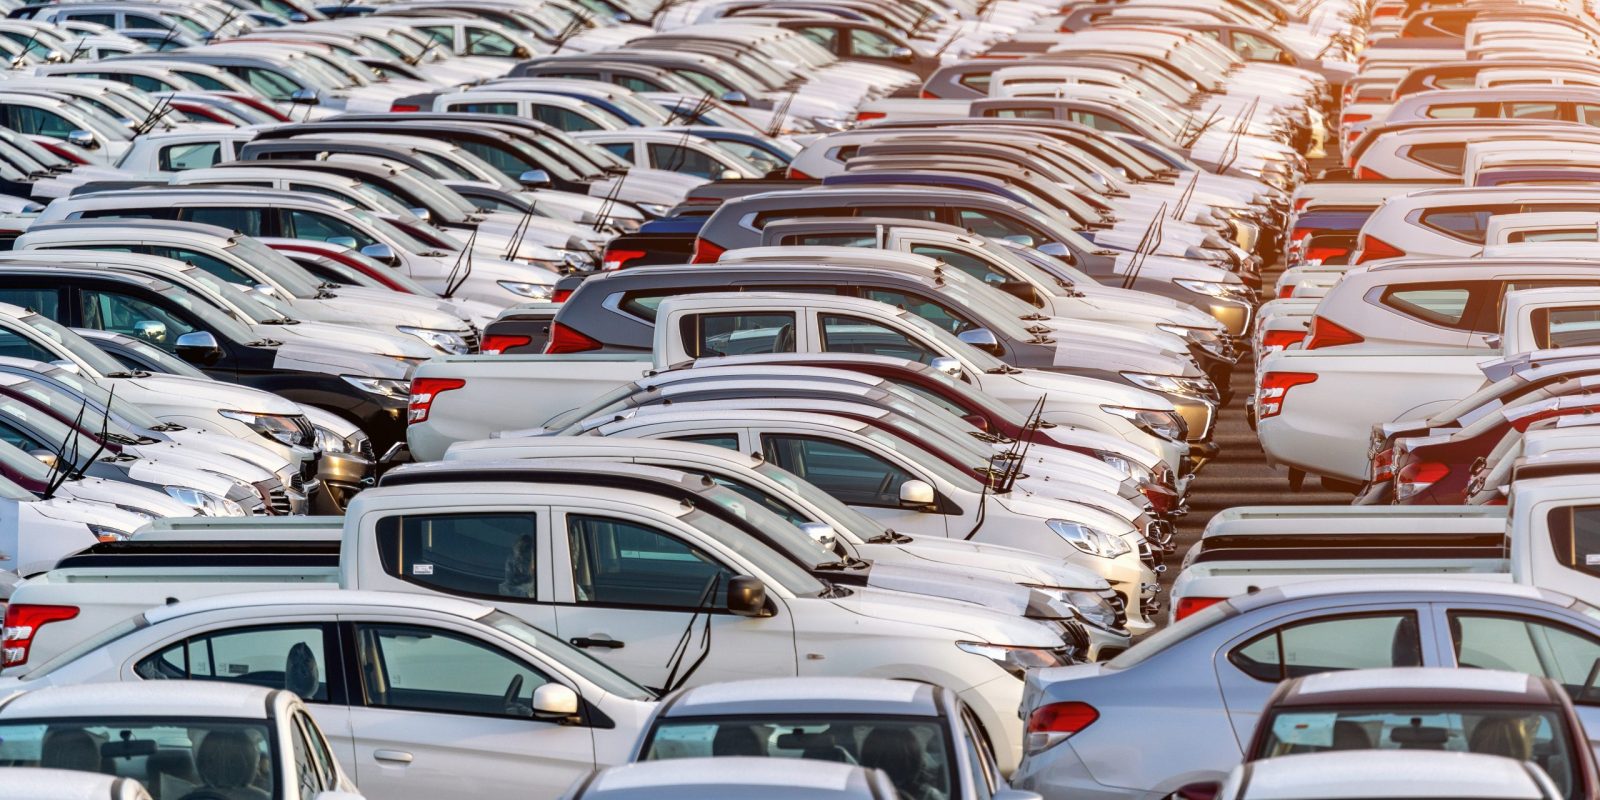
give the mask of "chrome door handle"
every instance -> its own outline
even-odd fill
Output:
[[[400,764],[410,764],[413,760],[413,755],[409,752],[394,750],[374,750],[373,755],[374,759],[380,761],[392,762]]]

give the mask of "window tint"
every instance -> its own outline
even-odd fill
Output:
[[[613,154],[631,163],[635,160],[634,155],[634,145],[629,142],[613,142],[601,144],[602,147]]]
[[[568,132],[594,130],[600,129],[600,125],[573,111],[563,108],[539,104],[535,104],[532,109],[534,119],[538,121]]]
[[[928,256],[942,261],[946,264],[986,283],[1003,283],[1009,281],[1010,277],[993,269],[990,263],[972,254],[944,246],[925,244],[912,245],[911,253]]]
[[[385,572],[406,581],[433,588],[448,594],[525,601],[536,597],[536,514],[522,512],[386,516],[377,525],[378,548]]]
[[[71,132],[79,127],[60,115],[41,109],[28,106],[10,105],[5,107],[10,121],[8,126],[20,133],[31,135],[40,135],[64,140]]]
[[[148,680],[200,680],[230,682],[292,691],[302,699],[313,702],[327,702],[330,698],[330,681],[338,681],[340,661],[330,657],[332,634],[319,622],[229,629],[192,636],[144,657],[135,664],[134,671],[140,678]]]
[[[1600,577],[1600,505],[1560,507],[1550,512],[1547,518],[1547,526],[1555,558],[1563,567]]]
[[[87,288],[80,291],[81,314],[84,327],[122,333],[145,340],[171,353],[176,353],[176,340],[185,334],[193,331],[197,328],[175,314],[144,300],[112,291]]]
[[[1600,307],[1574,307],[1570,308],[1536,309],[1531,320],[1539,348],[1590,346],[1600,344]]]
[[[357,626],[357,647],[364,699],[367,705],[400,709],[502,717],[532,717],[532,692],[550,679],[524,663],[491,646],[457,634],[418,626],[379,624],[366,624]]]
[[[10,288],[0,288],[0,302],[23,307],[51,319],[60,319],[60,293],[58,289]]]
[[[961,85],[973,90],[984,96],[988,95],[989,88],[991,81],[991,74],[987,73],[975,74],[966,74],[959,78],[957,82]]]
[[[330,789],[337,787],[338,778],[335,759],[325,737],[320,729],[309,715],[297,711],[294,716],[296,721],[304,727],[312,760],[325,786]]]
[[[695,609],[710,601],[712,608],[725,607],[726,584],[731,573],[707,554],[666,533],[630,521],[594,516],[572,514],[567,516],[567,529],[575,592],[579,603],[643,606],[682,609]],[[708,600],[708,590],[716,593]]]
[[[1424,211],[1417,219],[1423,225],[1462,241],[1482,244],[1485,240],[1487,224],[1490,217],[1499,214],[1516,213],[1518,206],[1492,206],[1475,208],[1448,208]]]
[[[1585,686],[1591,672],[1600,662],[1600,641],[1552,621],[1520,616],[1503,616],[1469,612],[1451,612],[1449,616],[1451,633],[1458,666],[1519,672],[1551,678],[1562,685],[1575,702],[1600,705],[1600,686]]]
[[[313,797],[325,788],[323,782],[311,755],[311,746],[302,722],[298,719],[294,719],[289,724],[294,778],[301,797]]]
[[[830,27],[808,27],[800,29],[801,34],[822,46],[830,52],[836,52],[836,46],[838,35],[838,29]]]
[[[56,359],[55,355],[32,341],[10,330],[0,328],[0,356],[35,360],[48,362]]]
[[[838,315],[822,315],[821,320],[822,326],[823,350],[829,352],[860,353],[895,357],[918,361],[925,364],[931,363],[938,354],[905,334],[874,321],[852,316]]]
[[[1471,292],[1468,288],[1431,285],[1408,288],[1403,286],[1390,288],[1382,296],[1381,303],[1402,313],[1432,324],[1456,328],[1465,317],[1468,304],[1471,298]]]
[[[849,34],[853,53],[858,56],[874,58],[891,58],[897,46],[890,39],[872,31],[863,29],[852,29]]]
[[[517,104],[510,102],[463,102],[449,104],[449,111],[469,113],[478,113],[504,115],[517,115],[518,111]]]
[[[219,142],[197,142],[192,143],[173,145],[161,148],[158,155],[158,168],[162,171],[181,171],[214,166],[221,161],[221,146]]]
[[[338,238],[354,239],[358,249],[376,243],[374,239],[355,227],[331,215],[319,212],[296,210],[291,209],[283,212],[287,229],[284,234],[296,238],[326,242]]]
[[[1457,142],[1445,142],[1447,143],[1421,144],[1409,147],[1405,154],[1407,158],[1450,174],[1461,174],[1465,155],[1465,144]]]
[[[862,295],[868,299],[888,304],[910,312],[951,333],[956,334],[978,327],[975,323],[946,306],[931,299],[917,295],[896,291],[877,289],[865,289]]]
[[[763,453],[767,460],[804,479],[846,504],[882,507],[899,507],[899,487],[914,476],[878,456],[848,444],[831,440],[779,435],[763,435],[762,439]]]
[[[1292,623],[1265,633],[1236,648],[1228,657],[1232,664],[1251,677],[1265,681],[1276,681],[1334,670],[1421,666],[1421,649],[1415,615],[1408,612],[1317,619]]]
[[[480,28],[470,27],[466,29],[467,35],[467,55],[482,56],[512,56],[518,46],[509,39],[502,35],[493,31]]]
[[[180,209],[179,220],[218,226],[250,236],[257,237],[264,235],[262,229],[263,210],[256,208],[228,207],[193,207]]]
[[[783,353],[796,351],[794,313],[760,312],[741,313],[736,312],[720,314],[696,314],[686,316],[681,322],[682,340],[691,357],[702,357],[760,353]]]
[[[705,153],[681,146],[652,143],[648,145],[653,168],[709,179],[718,179],[726,167]]]

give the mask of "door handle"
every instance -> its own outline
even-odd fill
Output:
[[[374,759],[379,761],[392,762],[400,764],[410,764],[413,760],[413,755],[409,752],[394,750],[374,750],[373,755]]]
[[[624,642],[612,639],[603,635],[598,635],[594,637],[576,637],[570,640],[571,645],[581,648],[588,648],[593,647],[611,649],[620,649],[626,646]]]

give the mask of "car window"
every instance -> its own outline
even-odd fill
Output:
[[[1600,640],[1555,622],[1531,617],[1452,610],[1448,615],[1453,644],[1458,666],[1519,672],[1549,678],[1561,684],[1575,702],[1600,706],[1600,687],[1594,673],[1600,664]]]
[[[890,39],[872,31],[861,29],[851,29],[850,34],[851,47],[854,55],[871,58],[891,58],[898,47]]]
[[[974,800],[989,800],[1001,784],[999,768],[987,737],[969,709],[963,705],[961,712],[961,732],[966,742],[970,769],[973,778]]]
[[[1554,557],[1560,566],[1600,578],[1600,505],[1587,506],[1565,506],[1554,509],[1547,515],[1547,528]]]
[[[1259,635],[1229,652],[1228,661],[1253,679],[1273,682],[1327,671],[1390,667],[1422,666],[1421,649],[1416,618],[1412,612],[1387,612],[1363,615],[1318,618],[1293,622]]]
[[[1457,142],[1411,145],[1404,155],[1409,159],[1450,174],[1461,174],[1465,157],[1465,144]]]
[[[930,244],[917,244],[912,246],[911,252],[915,254],[929,256],[987,283],[1003,283],[1009,281],[1010,277],[993,269],[988,262],[976,256],[953,248]]]
[[[686,315],[681,321],[681,337],[688,355],[695,358],[759,353],[784,353],[796,351],[795,314],[787,312],[734,312],[728,313]]]
[[[615,155],[630,163],[634,162],[634,145],[630,142],[608,142],[600,145],[605,149]]]
[[[524,601],[536,599],[536,514],[525,512],[504,512],[500,513],[412,514],[384,517],[377,522],[377,544],[384,571],[400,580],[432,588],[447,594],[482,598]]]
[[[177,338],[198,329],[175,314],[144,300],[110,290],[86,288],[79,292],[82,326],[125,334],[139,338],[175,354]]]
[[[505,36],[490,30],[468,26],[466,30],[467,36],[467,45],[466,54],[472,56],[512,56],[516,50],[517,45]]]
[[[826,314],[821,316],[823,351],[868,354],[902,358],[928,364],[940,354],[910,336],[875,321],[853,316]]]
[[[320,729],[309,715],[301,711],[295,711],[294,720],[305,728],[311,759],[325,787],[329,789],[337,789],[338,773],[335,760],[328,742]]]
[[[868,288],[863,291],[863,296],[868,299],[894,306],[922,318],[948,332],[956,334],[979,327],[976,323],[943,304],[923,296],[902,292],[882,289]]]
[[[211,167],[221,162],[221,143],[213,141],[172,145],[160,148],[158,155],[158,168],[162,171],[179,171]]]
[[[53,288],[0,288],[0,302],[18,306],[38,313],[52,319],[58,319],[60,315],[60,290]]]
[[[0,356],[27,359],[48,362],[55,360],[57,356],[32,341],[11,330],[0,328]]]
[[[1554,102],[1506,102],[1504,106],[1503,116],[1509,118],[1552,120],[1560,120],[1562,116],[1560,106]]]
[[[289,690],[308,702],[329,702],[331,681],[338,682],[340,661],[329,657],[330,652],[337,653],[336,645],[330,645],[331,632],[320,622],[235,628],[194,635],[143,657],[135,663],[134,673],[145,680],[198,680],[227,682]]]
[[[1472,292],[1467,288],[1436,285],[1409,286],[1392,287],[1384,292],[1380,300],[1383,305],[1424,322],[1447,327],[1456,327],[1465,319]]]
[[[686,147],[652,143],[648,145],[652,167],[658,169],[686,174],[708,179],[719,179],[726,167],[705,153]]]
[[[737,434],[731,433],[715,433],[713,434],[705,434],[685,436],[665,437],[669,440],[707,445],[735,451],[739,450],[739,439]]]
[[[58,139],[66,139],[71,132],[80,127],[58,114],[43,109],[19,105],[8,105],[4,107],[9,120],[8,126],[19,133],[30,135],[40,135]]]
[[[810,246],[829,246],[875,248],[877,244],[877,237],[871,234],[792,234],[782,237],[781,243],[785,245]]]
[[[1576,109],[1582,122],[1591,126],[1600,126],[1600,105],[1590,104],[1579,104]]]
[[[1418,218],[1418,222],[1424,226],[1462,241],[1482,244],[1485,238],[1488,221],[1493,215],[1515,213],[1521,209],[1514,205],[1504,205],[1472,208],[1445,208],[1424,211]]]
[[[283,235],[296,238],[327,242],[336,239],[348,238],[355,241],[357,249],[377,243],[373,238],[354,226],[331,215],[319,212],[292,209],[283,211],[287,229]]]
[[[169,800],[176,798],[269,798],[282,796],[277,786],[281,765],[267,720],[243,718],[194,718],[154,708],[144,715],[110,714],[97,715],[91,710],[62,719],[0,721],[0,741],[6,748],[6,766],[54,768],[124,777],[134,776],[149,788],[151,797]]]
[[[767,460],[809,482],[845,504],[890,508],[899,507],[900,486],[916,477],[883,458],[852,445],[828,439],[800,436],[769,434],[762,436],[762,451]]]
[[[314,797],[326,787],[311,754],[311,746],[302,722],[298,719],[291,719],[289,726],[293,764],[292,772],[301,797],[308,798]]]
[[[800,33],[823,47],[830,52],[835,52],[838,33],[838,29],[830,27],[808,27],[799,29]]]
[[[693,610],[709,603],[711,608],[725,607],[726,587],[732,573],[708,554],[667,533],[632,521],[589,515],[569,514],[566,522],[576,599],[581,604],[642,606]]]
[[[447,110],[456,112],[507,115],[516,115],[518,111],[517,104],[512,102],[464,102],[449,104]]]
[[[549,682],[549,677],[491,645],[452,632],[419,626],[375,623],[356,625],[357,652],[364,701],[369,706],[409,710],[482,716],[532,718],[532,696],[537,687]]]
[[[232,207],[190,207],[179,210],[178,220],[219,226],[245,235],[258,237],[263,235],[262,228],[263,210],[258,208]]]
[[[1427,118],[1442,119],[1467,119],[1493,116],[1494,109],[1487,104],[1475,103],[1448,103],[1430,106],[1424,114]]]
[[[1534,309],[1531,321],[1538,348],[1552,348],[1600,345],[1600,307],[1585,307],[1547,308]]]
[[[227,282],[244,286],[255,286],[258,282],[256,278],[225,261],[209,254],[183,248],[154,246],[139,248],[139,251],[184,262]]]
[[[595,130],[600,129],[600,125],[577,113],[565,108],[540,104],[534,104],[532,108],[533,117],[538,121],[568,132]]]

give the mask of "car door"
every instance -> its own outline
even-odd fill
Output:
[[[1218,649],[1213,661],[1220,691],[1240,750],[1250,739],[1265,704],[1279,682],[1288,678],[1336,670],[1435,665],[1440,661],[1432,632],[1433,622],[1424,604],[1355,604],[1290,614],[1265,622],[1233,638]]]
[[[533,691],[555,679],[544,669],[496,643],[444,622],[420,623],[411,618],[341,617],[342,640],[354,663],[349,714],[354,780],[366,796],[394,800],[435,800],[446,797],[554,797],[594,767],[593,737],[587,725],[535,718],[532,714]]]
[[[1440,644],[1447,666],[1513,671],[1549,678],[1561,684],[1572,699],[1590,739],[1590,746],[1600,756],[1600,637],[1593,632],[1596,624],[1520,606],[1463,606],[1437,602],[1433,607]]]
[[[836,499],[895,530],[924,535],[947,536],[948,515],[919,509],[903,508],[899,502],[900,488],[907,481],[924,479],[906,468],[857,445],[820,432],[770,432],[759,434],[760,451],[766,460],[806,480]]]
[[[728,579],[744,571],[692,537],[676,520],[648,515],[640,508],[617,505],[614,509],[602,503],[595,506],[555,508],[552,528],[565,534],[553,536],[557,631],[564,639],[644,686],[658,688],[683,682],[686,671],[693,671],[687,686],[727,680],[797,675],[792,617],[785,603],[769,591],[770,616],[744,617],[725,611]]]

